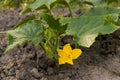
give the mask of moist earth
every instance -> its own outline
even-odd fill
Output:
[[[80,47],[81,48],[83,52],[81,56],[76,60],[74,61],[74,65],[69,65],[67,64],[63,65],[59,65],[53,61],[47,58],[43,51],[42,51],[41,47],[36,47],[30,43],[25,44],[21,46],[19,46],[13,49],[5,54],[3,53],[7,45],[7,38],[5,34],[0,34],[0,80],[120,80],[120,30],[118,30],[113,33],[108,35],[100,36],[96,38],[96,41],[90,48]],[[30,15],[31,13],[21,16],[19,16],[21,9],[17,9],[13,10],[5,10],[0,12],[0,31],[6,31],[11,29],[19,22]],[[62,41],[65,43],[69,42],[69,39],[67,39]]]

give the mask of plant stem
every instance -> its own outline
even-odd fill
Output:
[[[70,5],[67,3],[70,13],[70,16],[73,17],[72,11]]]

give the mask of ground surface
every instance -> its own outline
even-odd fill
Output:
[[[81,47],[83,51],[83,53],[81,57],[74,62],[76,63],[72,66],[65,64],[67,65],[60,65],[60,66],[56,64],[45,56],[43,53],[43,52],[40,47],[35,47],[31,44],[26,44],[22,46],[15,48],[9,52],[7,54],[3,55],[3,51],[4,51],[7,44],[7,39],[4,34],[0,34],[0,80],[120,80],[120,29],[112,34],[107,35],[103,36],[99,36],[96,40],[96,41],[89,49]],[[29,15],[29,14],[19,17],[19,14],[20,10],[18,9],[16,10],[6,10],[2,12],[0,12],[0,31],[5,31],[10,29],[18,22]]]

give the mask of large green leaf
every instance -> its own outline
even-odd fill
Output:
[[[40,42],[42,38],[42,36],[41,36],[43,31],[43,27],[40,22],[39,20],[31,20],[27,22],[20,25],[16,28],[13,30],[7,31],[8,37],[9,38],[8,45],[5,52],[9,50],[14,48],[15,46],[20,45],[24,43],[29,41],[36,45],[38,45]]]
[[[67,23],[68,23],[68,26],[66,31],[66,35],[72,35],[74,36],[74,40],[80,45],[87,47],[90,47],[93,43],[94,42],[96,37],[100,34],[108,34],[113,32],[119,28],[119,27],[114,24],[118,19],[118,15],[119,11],[113,8],[102,8],[98,10],[100,10],[99,12],[95,11],[99,8],[94,8],[96,9],[93,9],[87,14],[80,16],[81,17],[61,19],[61,21],[60,21],[63,25]],[[106,10],[103,10],[104,9]]]
[[[29,4],[28,6],[32,11],[44,5],[48,7],[50,10],[50,4],[56,1],[57,0],[36,0],[33,4]]]
[[[14,29],[20,26],[20,25],[25,23],[29,21],[30,20],[34,20],[35,18],[36,20],[35,15],[30,15],[32,16],[29,16],[17,24],[16,25],[14,28]]]
[[[27,5],[26,8],[19,14],[23,14],[28,12],[33,11],[37,9],[46,9],[46,8],[50,10],[54,5],[60,3],[65,5],[68,6],[68,5],[70,1],[71,0],[37,0],[32,3]]]
[[[91,11],[84,15],[93,16],[100,16],[107,15],[111,14],[118,13],[120,12],[119,9],[117,9],[113,7],[105,7],[101,6],[103,7],[95,7],[91,9]]]
[[[25,9],[20,13],[23,14],[30,11],[33,11],[39,8],[39,9],[43,8],[42,9],[45,7],[48,7],[46,8],[50,9],[50,5],[57,0],[36,0],[36,1],[32,3],[27,5]]]

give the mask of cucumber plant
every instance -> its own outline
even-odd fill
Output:
[[[35,12],[41,17],[37,18],[36,19],[35,15],[33,15],[19,23],[14,27],[15,28],[6,32],[6,33],[8,37],[8,45],[5,51],[6,52],[10,50],[19,45],[21,45],[30,42],[34,44],[36,46],[41,46],[48,57],[55,60],[55,61],[58,60],[58,56],[56,56],[58,52],[61,47],[60,42],[62,37],[68,36],[72,36],[72,42],[68,44],[70,44],[73,43],[81,46],[88,47],[88,48],[95,42],[95,38],[100,35],[103,35],[112,33],[120,28],[118,24],[119,22],[119,15],[120,11],[118,8],[118,6],[114,6],[113,7],[112,2],[115,2],[115,0],[110,0],[112,1],[106,0],[36,0],[32,3],[28,4],[27,5],[20,14],[22,15],[29,12]],[[57,17],[53,16],[56,15],[52,12],[54,8],[57,9],[62,8],[60,7],[68,8],[70,14],[69,17],[65,17],[65,16],[60,14],[61,17]],[[73,14],[73,9],[77,7],[76,6],[82,11],[82,13],[75,16]],[[64,61],[63,63],[67,62],[72,64],[72,63],[68,61]],[[63,51],[68,51],[69,53],[69,50],[64,50],[63,48]]]

